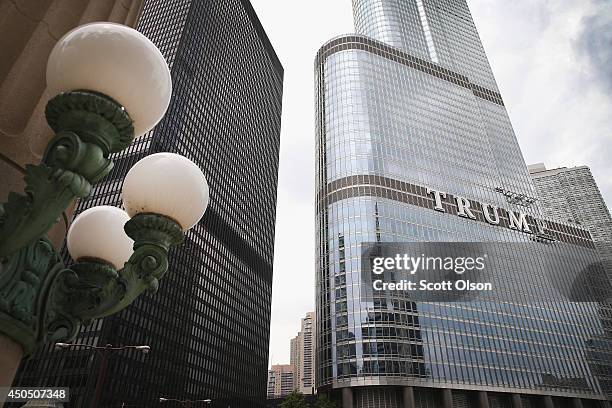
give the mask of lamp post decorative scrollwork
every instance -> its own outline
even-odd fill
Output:
[[[49,143],[40,164],[27,166],[25,172],[25,194],[10,193],[7,202],[0,205],[0,334],[19,344],[27,356],[47,342],[69,341],[75,337],[81,324],[116,313],[126,307],[144,291],[155,292],[168,267],[168,250],[182,243],[186,231],[198,222],[208,205],[208,185],[200,169],[188,159],[172,153],[158,153],[146,157],[132,167],[125,179],[123,189],[123,209],[106,206],[94,207],[83,212],[72,223],[67,237],[68,249],[75,263],[67,268],[45,235],[75,198],[85,198],[91,193],[93,185],[103,179],[114,166],[110,155],[128,147],[135,137],[145,134],[161,120],[170,102],[171,80],[169,69],[160,51],[144,36],[131,28],[111,23],[92,23],[74,29],[59,40],[50,55],[47,67],[47,86],[53,97],[45,108],[46,120],[56,134]],[[9,386],[16,367],[0,367],[0,386]]]

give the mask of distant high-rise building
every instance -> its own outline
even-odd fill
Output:
[[[154,130],[114,157],[115,168],[95,189],[89,198],[79,203],[77,213],[94,205],[121,205],[120,192],[124,177],[131,166],[142,157],[157,152],[174,152],[185,156],[200,166],[210,184],[210,205],[202,220],[186,236],[184,245],[170,253],[169,269],[155,296],[141,296],[129,307],[117,315],[94,322],[80,331],[77,342],[101,345],[147,344],[152,348],[150,354],[126,353],[110,358],[101,407],[150,407],[159,405],[159,397],[186,399],[212,399],[214,406],[251,408],[265,404],[268,359],[272,274],[283,80],[283,68],[249,0],[207,1],[179,0],[145,0],[136,28],[159,47],[170,65],[173,83],[172,101],[164,118]],[[69,386],[71,395],[70,407],[90,407],[100,359],[89,351],[53,351],[49,346],[21,366],[15,385]]]
[[[305,318],[302,319],[302,328],[301,333],[303,338],[301,352],[302,352],[301,367],[299,375],[299,380],[302,394],[312,394],[316,391],[314,390],[315,382],[315,344],[316,346],[315,333],[316,323],[315,312],[308,312]]]
[[[268,372],[267,399],[282,398],[294,391],[294,382],[295,374],[294,376],[293,366],[289,364],[290,365],[273,365]]]
[[[293,368],[296,375],[294,386],[295,390],[299,390],[299,374],[301,369],[302,347],[302,335],[301,331],[300,333],[290,340],[290,364]]]
[[[368,283],[361,257],[364,244],[398,242],[454,242],[503,243],[505,254],[497,260],[508,271],[518,262],[535,270],[524,282],[547,271],[545,261],[561,247],[572,255],[554,277],[562,281],[573,259],[588,259],[590,264],[598,265],[592,239],[586,228],[560,220],[544,220],[530,176],[466,0],[352,0],[357,34],[338,36],[322,46],[315,59],[316,97],[316,229],[317,233],[316,288],[317,389],[342,400],[344,408],[561,407],[609,407],[605,399],[612,396],[612,348],[605,338],[597,302],[576,303],[565,299],[546,303],[514,301],[444,302],[417,301],[407,292],[388,290],[364,290]],[[507,287],[523,288],[511,275],[504,275]],[[494,221],[486,209],[494,208],[500,217]],[[525,221],[520,228],[511,219],[520,215]],[[537,285],[547,291],[551,285]]]
[[[578,225],[589,230],[602,259],[607,267],[608,273],[612,272],[612,217],[589,168],[585,166],[566,168],[547,169],[543,163],[529,165],[529,170],[534,183],[544,216],[564,221]]]
[[[295,378],[295,390],[306,395],[315,393],[315,346],[316,342],[315,337],[315,312],[308,312],[305,317],[301,319],[301,330],[295,338],[291,339],[290,346],[290,365],[294,366]]]

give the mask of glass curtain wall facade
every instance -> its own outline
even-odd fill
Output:
[[[602,372],[610,372],[611,352],[608,345],[598,345],[596,354],[586,353],[592,339],[604,334],[596,306],[563,302],[544,306],[535,304],[461,303],[448,304],[415,302],[399,292],[377,292],[370,298],[362,296],[360,269],[361,243],[428,241],[451,242],[535,242],[530,234],[485,223],[481,214],[475,220],[459,217],[452,196],[487,203],[506,211],[524,212],[534,225],[539,223],[554,240],[593,247],[588,231],[542,217],[530,176],[475,26],[465,0],[353,0],[356,34],[334,38],[321,47],[315,59],[317,183],[316,214],[317,248],[316,266],[317,332],[317,389],[342,397],[344,407],[485,407],[489,406],[558,407],[579,401],[585,406],[600,406],[611,388]],[[434,198],[426,188],[449,193],[443,201],[445,213],[434,210]]]
[[[212,399],[212,407],[256,407],[265,405],[268,359],[270,313],[283,76],[283,69],[249,1],[146,0],[136,27],[159,47],[171,67],[173,83],[173,97],[166,116],[154,130],[114,157],[115,166],[111,174],[97,186],[89,198],[79,203],[77,213],[95,205],[121,205],[120,191],[125,173],[142,157],[157,152],[174,152],[186,156],[201,167],[210,185],[210,205],[202,220],[187,235],[184,245],[170,253],[169,270],[155,296],[141,296],[128,308],[117,315],[97,321],[81,330],[77,342],[98,345],[148,344],[152,349],[148,355],[126,352],[110,357],[101,406],[158,407],[160,397],[182,399]],[[55,351],[49,346],[22,365],[15,386],[69,386],[71,393],[70,407],[90,407],[100,361],[96,355],[88,351]]]

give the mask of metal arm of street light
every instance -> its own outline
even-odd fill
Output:
[[[123,350],[132,349],[139,351],[146,355],[150,350],[150,346],[146,345],[129,345],[117,347],[107,344],[106,346],[95,346],[86,344],[78,343],[63,343],[59,342],[55,344],[55,348],[62,349],[80,348],[91,349],[101,351],[119,351]]]
[[[170,398],[166,398],[160,397],[159,399],[160,403],[167,402],[177,402],[183,405],[188,404],[199,402],[203,402],[204,403],[209,404],[213,401],[211,399],[193,400],[188,400],[190,399],[184,400]]]

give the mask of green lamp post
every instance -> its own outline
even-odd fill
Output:
[[[101,181],[114,165],[109,156],[126,148],[134,139],[152,129],[164,115],[170,102],[171,79],[168,67],[159,50],[144,36],[131,28],[111,23],[93,23],[76,28],[60,39],[51,53],[47,67],[47,89],[53,96],[46,108],[47,122],[56,134],[47,147],[41,164],[26,166],[25,194],[10,193],[7,203],[0,205],[0,334],[20,345],[26,357],[47,342],[69,341],[75,337],[81,324],[116,313],[124,308],[144,291],[155,292],[168,267],[168,251],[181,243],[185,232],[200,220],[208,204],[208,185],[200,169],[188,159],[170,152],[147,156],[131,168],[124,182],[122,194],[124,209],[106,206],[90,208],[74,219],[67,236],[68,249],[75,262],[70,268],[65,266],[45,235],[75,198],[88,197],[94,183]],[[0,366],[0,386],[9,386],[17,366]]]

